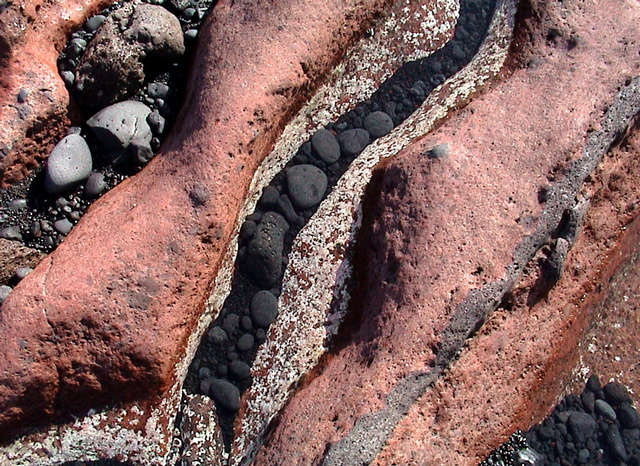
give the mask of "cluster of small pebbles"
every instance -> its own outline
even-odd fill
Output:
[[[496,449],[480,466],[512,466],[524,464],[539,466],[597,465],[640,466],[640,415],[633,406],[631,398],[626,387],[620,383],[611,382],[602,387],[597,376],[593,375],[588,379],[584,391],[579,395],[569,395],[560,402],[549,416],[524,434],[517,432],[504,444]]]
[[[251,367],[259,345],[265,341],[269,326],[276,316],[283,275],[293,240],[356,157],[374,140],[384,136],[403,121],[421,105],[432,90],[462,68],[476,52],[483,39],[492,14],[493,2],[485,1],[461,2],[461,12],[453,39],[432,56],[406,64],[392,76],[367,100],[333,122],[318,130],[299,149],[295,155],[264,189],[254,212],[247,216],[240,230],[238,255],[231,290],[217,318],[211,325],[202,340],[190,368],[185,385],[186,391],[211,396],[216,404],[224,440],[227,446],[231,443],[233,422],[240,403],[241,393],[251,385]],[[430,157],[443,157],[449,149],[445,144],[435,147]]]
[[[189,47],[194,44],[198,29],[213,0],[155,0],[148,2],[116,2],[85,21],[84,25],[72,34],[58,61],[59,72],[73,98],[78,104],[86,118],[82,123],[69,129],[67,135],[54,147],[43,168],[34,171],[29,177],[0,192],[0,238],[22,242],[26,246],[46,252],[52,251],[71,230],[92,202],[127,177],[137,172],[154,156],[178,110],[185,80]],[[12,289],[5,283],[0,290],[0,303]],[[29,100],[26,91],[20,91],[16,98],[19,103]]]

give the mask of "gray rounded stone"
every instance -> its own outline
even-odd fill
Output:
[[[269,290],[262,290],[255,294],[251,300],[250,309],[251,318],[255,326],[264,328],[268,327],[275,318],[277,314],[277,299]]]
[[[73,225],[70,221],[65,218],[65,219],[58,220],[54,222],[54,228],[57,232],[61,234],[66,235],[70,232],[73,226]]]
[[[271,287],[275,285],[282,272],[282,262],[285,234],[289,227],[288,223],[281,215],[274,212],[267,212],[261,218],[255,233],[252,238],[247,247],[246,256],[243,262],[243,266],[246,272],[250,275],[257,285],[266,288]],[[251,216],[246,217],[249,220]]]
[[[85,29],[89,32],[93,32],[99,29],[99,28],[104,22],[106,18],[104,15],[94,15],[87,20],[85,24]]]
[[[293,166],[286,171],[286,175],[288,191],[292,201],[299,208],[306,209],[314,206],[320,203],[326,191],[328,182],[326,174],[318,168],[312,165],[304,164]]]
[[[160,135],[164,132],[165,126],[165,118],[161,116],[158,111],[152,111],[147,117],[147,122],[154,134]]]
[[[97,196],[101,194],[105,190],[107,186],[104,178],[104,174],[99,172],[95,172],[90,175],[87,180],[85,186],[85,191],[88,195],[93,196]]]
[[[166,98],[169,92],[169,86],[164,83],[160,82],[153,82],[148,84],[148,93],[150,97],[154,98],[159,98],[163,99]]]
[[[251,373],[249,365],[244,362],[240,360],[236,360],[231,362],[229,366],[229,372],[231,376],[238,380],[245,380],[249,378]]]
[[[213,326],[207,333],[207,339],[213,344],[217,345],[221,345],[225,344],[228,340],[228,336],[226,331],[222,328],[218,326]]]
[[[111,105],[101,110],[92,116],[86,123],[100,141],[109,149],[122,150],[134,144],[138,146],[150,146],[152,136],[152,132],[147,120],[148,115],[151,113],[151,109],[141,102],[129,100]]]
[[[244,333],[239,339],[236,345],[239,351],[247,351],[253,348],[254,342],[254,336],[248,333]]]
[[[6,285],[0,285],[0,304],[7,298],[12,290],[12,288]]]
[[[85,179],[90,175],[92,168],[92,159],[90,150],[84,138],[76,134],[72,134],[63,138],[54,148],[48,158],[45,170],[45,189],[49,194],[53,194],[66,191]]]
[[[61,75],[64,82],[69,87],[73,85],[75,80],[75,76],[73,72],[67,70],[62,72]]]
[[[237,411],[239,407],[240,393],[237,387],[230,382],[222,379],[215,378],[213,379],[208,379],[209,383],[209,393],[218,404],[224,408],[231,411]]]
[[[198,34],[198,30],[196,29],[188,29],[184,34],[185,39],[191,41],[195,40]]]
[[[613,408],[605,401],[598,398],[595,402],[595,408],[598,413],[612,421],[615,421],[617,416]]]
[[[389,133],[393,128],[393,122],[391,118],[387,113],[380,111],[376,111],[371,113],[365,118],[363,123],[364,127],[370,134],[374,138],[379,138]]]
[[[335,136],[329,131],[325,129],[320,129],[312,136],[311,141],[312,149],[318,157],[327,163],[334,163],[340,158],[340,146]]]
[[[180,23],[177,17],[164,7],[142,3],[137,6],[132,17],[131,23],[125,34],[126,38],[137,42],[142,46],[145,52],[148,57],[171,59],[176,58],[183,55],[185,51],[184,40]]]
[[[10,210],[20,210],[27,207],[27,203],[26,199],[15,199],[10,202],[8,206]]]
[[[367,130],[359,128],[347,130],[339,134],[338,139],[343,154],[347,156],[353,156],[358,154],[370,143],[370,136]]]

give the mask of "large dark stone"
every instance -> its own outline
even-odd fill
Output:
[[[340,147],[338,141],[333,133],[325,129],[320,129],[315,133],[311,139],[311,143],[314,153],[321,159],[327,163],[333,163],[339,159],[340,155]]]
[[[314,206],[320,203],[326,191],[328,182],[326,174],[318,168],[312,165],[303,164],[293,166],[286,171],[287,183],[289,194],[294,204],[299,208],[306,209]]]
[[[337,137],[343,154],[347,156],[353,156],[358,154],[370,143],[370,135],[366,130],[359,128],[351,129],[343,132]]]
[[[215,378],[210,380],[209,389],[209,393],[220,406],[231,411],[237,411],[239,407],[240,395],[238,388],[230,382],[224,380]]]
[[[282,272],[282,255],[283,251],[285,234],[289,227],[288,223],[281,215],[274,212],[266,212],[262,218],[253,237],[249,243],[244,264],[245,270],[253,279],[257,285],[266,288],[270,288],[276,284]]]

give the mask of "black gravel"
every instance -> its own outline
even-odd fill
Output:
[[[476,53],[484,37],[493,12],[495,2],[488,0],[469,0],[461,2],[460,16],[453,39],[430,57],[407,63],[381,85],[369,100],[360,103],[353,109],[319,130],[301,146],[290,162],[275,176],[264,190],[255,211],[247,217],[240,230],[238,255],[231,290],[219,315],[203,338],[190,368],[185,385],[186,391],[210,396],[215,400],[225,444],[230,447],[236,410],[229,400],[228,385],[223,395],[214,389],[220,386],[219,380],[229,380],[241,393],[251,385],[251,378],[247,373],[271,323],[277,315],[277,299],[281,290],[283,272],[294,239],[360,152],[375,139],[386,134],[403,121],[421,105],[432,90],[462,68]]]
[[[578,395],[569,395],[560,402],[549,416],[525,433],[515,432],[508,441],[493,452],[480,465],[485,466],[533,464],[537,466],[600,465],[617,465],[640,466],[640,415],[633,406],[631,398],[626,387],[620,383],[612,382],[602,387],[597,377],[593,374],[588,380],[583,392]],[[527,458],[536,460],[529,462]]]

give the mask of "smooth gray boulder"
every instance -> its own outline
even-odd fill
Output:
[[[185,50],[183,35],[179,19],[165,8],[161,6],[143,3],[137,6],[132,16],[131,24],[125,32],[125,36],[129,41],[139,43],[145,51],[146,55],[152,57],[169,59],[178,57],[184,54]]]
[[[314,165],[304,164],[294,166],[286,170],[286,176],[288,191],[291,198],[296,207],[306,209],[316,205],[321,201],[327,189],[328,181],[326,174]]]
[[[77,134],[72,134],[63,138],[54,148],[48,158],[45,170],[45,189],[49,194],[53,194],[66,191],[85,179],[90,175],[92,168],[92,158],[90,150],[84,138]]]
[[[152,138],[152,131],[146,119],[152,110],[141,102],[130,100],[111,105],[99,111],[88,120],[87,124],[98,139],[106,148],[118,151],[125,150],[131,145],[145,147],[149,146]]]

